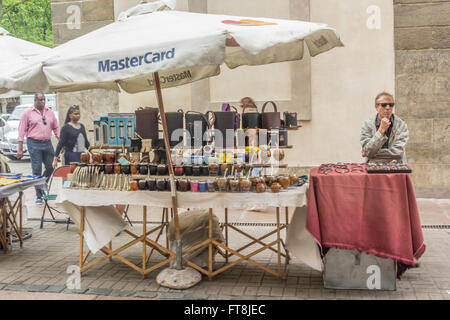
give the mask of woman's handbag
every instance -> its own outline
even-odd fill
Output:
[[[240,121],[241,117],[237,110],[234,106],[230,106],[228,103],[224,103],[223,105],[222,103],[222,111],[225,112],[232,112],[231,109],[232,108],[234,109],[235,115],[235,129],[241,128],[240,127]]]
[[[225,145],[227,130],[233,130],[233,136],[234,138],[235,131],[239,126],[240,117],[237,119],[238,113],[235,107],[231,107],[227,104],[223,104],[221,109],[227,111],[216,111],[212,112],[215,117],[214,129],[221,132],[223,141],[223,145]],[[236,111],[229,111],[233,108]],[[234,145],[234,139],[233,141],[233,147]],[[216,139],[216,143],[218,142]],[[217,140],[217,135],[216,138]]]
[[[178,109],[177,112],[166,112],[166,118],[168,133],[169,140],[170,142],[170,146],[173,147],[177,145],[183,141],[183,125],[184,113],[182,109]],[[172,136],[173,134],[177,129],[181,129],[176,136]]]
[[[242,128],[245,129],[250,129],[261,128],[261,115],[258,111],[256,106],[246,106],[243,108],[242,115]],[[247,112],[245,111],[249,109],[253,109],[256,111],[250,112],[245,113]]]
[[[262,108],[261,119],[262,117],[262,128],[267,129],[279,129],[281,126],[280,114],[277,110],[276,104],[272,101],[268,101],[266,102],[265,102]],[[275,111],[271,112],[265,112],[265,108],[269,102],[270,103],[271,103]]]
[[[158,131],[159,127],[158,126],[158,116],[159,108],[153,108],[149,107],[143,108],[141,107],[135,111],[136,119],[136,126],[135,130],[138,135],[143,139],[151,139],[152,143],[152,147],[154,147],[157,141],[159,136]]]
[[[286,128],[294,128],[298,127],[297,118],[297,113],[295,112],[284,112],[284,124]]]
[[[190,142],[192,147],[201,147],[206,145],[207,141],[203,139],[203,137],[206,131],[211,128],[214,122],[214,119],[211,121],[208,120],[207,116],[209,112],[205,114],[195,111],[187,111],[185,114],[185,119],[186,129],[190,136]],[[196,131],[194,130],[197,125],[198,129]],[[197,135],[194,134],[197,133]],[[188,141],[189,143],[189,138]]]

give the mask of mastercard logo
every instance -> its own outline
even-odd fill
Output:
[[[223,20],[222,23],[227,24],[241,26],[258,26],[273,25],[277,25],[277,23],[261,21],[257,20],[244,19],[242,20],[237,21],[235,20]]]

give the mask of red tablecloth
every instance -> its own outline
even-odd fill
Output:
[[[385,174],[349,173],[338,173],[331,171],[326,174],[318,173],[318,168],[312,168],[310,174],[310,187],[308,193],[308,202],[306,228],[312,234],[320,246],[322,255],[327,248],[355,249],[384,258],[390,258],[396,260],[398,264],[398,278],[408,268],[416,266],[416,261],[425,251],[420,219],[414,191],[411,180],[408,174],[404,173]]]

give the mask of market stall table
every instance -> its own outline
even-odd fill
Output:
[[[419,214],[414,191],[410,176],[406,173],[368,174],[365,169],[365,165],[362,165],[362,170],[320,170],[316,168],[311,169],[306,226],[307,230],[312,234],[321,248],[322,256],[328,248],[355,249],[383,258],[388,258],[397,261],[397,278],[408,268],[416,267],[416,263],[425,250]]]
[[[23,245],[22,222],[23,218],[22,214],[23,194],[24,190],[30,187],[45,185],[46,178],[36,178],[31,180],[12,183],[8,185],[0,186],[0,201],[1,205],[0,226],[0,243],[2,246],[4,253],[7,253],[9,240],[8,237],[8,232],[10,235],[13,230],[19,239],[21,248]],[[12,202],[9,197],[16,193],[19,193],[18,197]]]
[[[208,246],[210,251],[208,270],[202,268],[185,259],[185,263],[211,278],[221,272],[226,270],[243,261],[247,261],[258,267],[279,277],[285,276],[281,269],[281,260],[283,257],[288,264],[290,255],[286,252],[284,241],[280,238],[280,231],[288,227],[287,207],[295,207],[294,217],[299,208],[306,205],[306,192],[309,186],[306,184],[300,187],[295,187],[279,193],[241,193],[219,192],[178,192],[178,204],[179,208],[209,209],[210,219],[209,239],[200,244],[187,250],[182,254],[190,252],[202,246]],[[148,238],[149,233],[167,227],[167,219],[163,220],[161,225],[150,231],[146,231],[146,213],[147,207],[158,208],[171,208],[171,193],[154,191],[119,191],[88,189],[63,188],[57,198],[58,203],[64,205],[73,220],[80,228],[80,247],[79,264],[82,272],[98,263],[114,256],[144,275],[151,271],[164,265],[175,259],[175,253]],[[276,207],[276,229],[257,239],[227,222],[227,209],[234,208],[249,208],[254,207]],[[211,228],[213,209],[225,209],[225,234],[230,227],[253,240],[244,247],[236,249],[230,248],[227,237],[224,245],[212,239]],[[138,267],[122,257],[118,256],[119,252],[138,243],[145,243],[164,254],[167,259],[149,269],[145,269],[145,262],[149,261],[144,248],[142,257],[143,267]],[[106,208],[118,204],[143,206],[143,233],[139,237],[126,230],[126,224],[118,213],[99,211],[99,208]],[[278,257],[278,267],[276,271],[269,269],[250,258],[264,250],[272,250],[276,252]],[[238,255],[239,259],[217,270],[213,270],[213,259],[211,251],[213,246],[219,247],[226,252],[226,259],[233,255]],[[121,229],[135,239],[120,248],[113,250],[106,246]],[[84,238],[91,252],[102,251],[105,255],[87,266],[83,266],[88,256],[83,256],[83,240]],[[263,246],[244,256],[240,251],[256,243]],[[286,224],[280,224],[280,208],[286,208]],[[277,239],[268,244],[261,242],[267,237],[276,233]],[[305,226],[298,224],[289,227],[288,232],[297,232]],[[99,235],[103,230],[103,237],[99,240]]]

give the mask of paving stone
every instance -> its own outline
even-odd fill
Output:
[[[164,292],[160,292],[158,296],[161,299],[184,299],[184,294],[182,293],[178,293]]]
[[[296,295],[296,290],[298,290],[294,287],[290,288],[285,288],[283,293],[283,297],[292,297]]]
[[[66,288],[63,292],[63,293],[67,293],[69,294],[73,293],[77,294],[81,294],[88,293],[86,292],[90,289],[88,288],[74,289],[70,289]]]
[[[242,295],[240,296],[238,296],[232,297],[232,300],[255,300],[256,298],[256,296]]]
[[[157,292],[143,291],[139,291],[135,293],[134,296],[142,298],[155,298],[159,295],[158,294]]]
[[[116,290],[112,290],[109,296],[116,297],[125,297],[132,296],[136,293],[133,291],[128,291]]]
[[[221,286],[216,285],[211,287],[206,288],[206,294],[219,294],[221,287]]]
[[[45,292],[54,293],[59,293],[63,291],[66,287],[64,286],[49,286],[46,290],[45,288]]]
[[[270,292],[271,288],[269,287],[261,287],[258,289],[257,296],[269,296],[270,294]]]
[[[246,288],[245,286],[237,286],[233,288],[231,294],[235,296],[239,296],[243,294]]]
[[[28,287],[28,291],[31,292],[42,292],[46,290],[49,286],[47,285],[32,285]]]
[[[27,286],[23,285],[17,285],[11,284],[13,285],[9,285],[4,288],[4,290],[15,291],[27,291]]]
[[[210,295],[208,298],[208,300],[231,300],[232,298],[231,296],[225,295]]]
[[[211,295],[206,294],[202,294],[190,293],[189,294],[185,294],[184,297],[185,300],[208,300]]]

